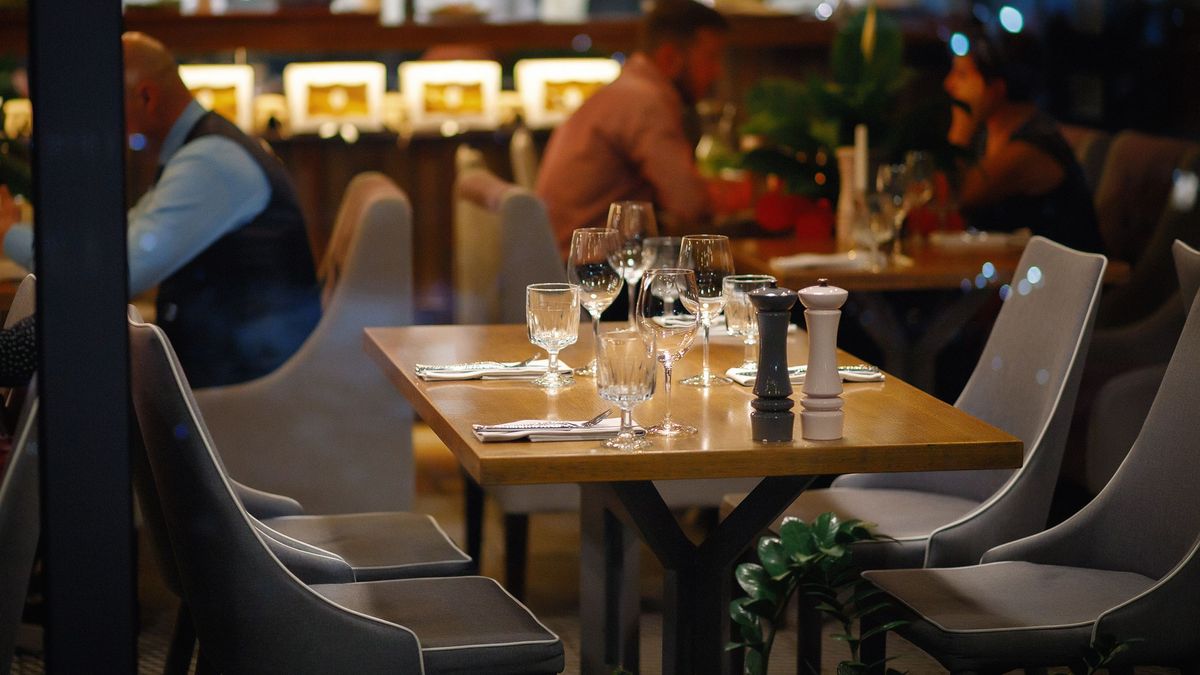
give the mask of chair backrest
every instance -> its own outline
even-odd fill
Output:
[[[267,547],[222,472],[213,443],[171,346],[159,327],[130,320],[132,399],[183,589],[205,656],[221,672],[321,672],[354,663],[356,672],[421,672],[421,659],[416,636],[402,627],[345,610],[316,594],[283,567]]]
[[[34,314],[36,303],[36,276],[29,273],[18,286],[3,323],[3,328],[9,328],[16,323]]]
[[[1200,288],[1200,250],[1192,247],[1180,240],[1175,240],[1172,247],[1176,271],[1178,276],[1180,289],[1180,298],[1184,306],[1185,314],[1189,312]]]
[[[514,183],[530,191],[534,190],[537,178],[539,161],[532,133],[528,128],[522,125],[515,129],[510,140],[510,158]]]
[[[525,323],[525,288],[530,283],[564,281],[566,277],[544,205],[539,198],[527,189],[502,180],[486,169],[475,151],[464,146],[459,148],[454,207],[454,271],[455,306],[454,317],[456,323]]]
[[[389,179],[378,172],[359,175],[349,185],[323,270],[334,278],[321,321],[298,351],[275,372],[248,383],[202,390],[196,393],[231,475],[244,483],[299,499],[310,511],[321,513],[408,509],[411,505],[413,490],[411,431],[412,410],[362,348],[364,327],[408,325],[413,321],[412,216],[407,196]]]
[[[38,399],[32,384],[26,396],[13,439],[12,451],[6,462],[0,461],[0,673],[8,673],[21,623],[28,585],[34,562],[40,529],[38,434],[37,429]]]
[[[1108,255],[1131,263],[1139,258],[1163,212],[1172,186],[1173,174],[1187,155],[1195,151],[1198,145],[1189,141],[1150,135],[1134,131],[1122,131],[1114,138],[1106,158],[1101,178],[1095,194],[1095,205],[1101,233]]]
[[[1061,124],[1060,131],[1071,147],[1075,156],[1083,171],[1086,183],[1094,195],[1101,179],[1107,153],[1112,143],[1112,135],[1103,130],[1073,125]]]
[[[934,533],[927,548],[926,566],[973,564],[991,546],[1042,530],[1046,523],[1088,347],[1106,261],[1103,256],[1079,252],[1037,236],[1030,241],[1020,261],[1004,303],[981,356],[955,406],[1023,440],[1025,451],[1024,466],[1014,471],[970,471],[944,475],[928,474],[933,491],[961,496],[983,502],[980,508]]]

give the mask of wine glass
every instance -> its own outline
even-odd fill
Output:
[[[594,335],[598,335],[600,317],[621,291],[622,278],[612,261],[620,245],[620,239],[618,231],[604,228],[581,228],[573,231],[567,263],[567,273],[568,281],[579,286],[581,303],[592,318]],[[595,359],[585,367],[574,371],[577,376],[592,376],[595,372]]]
[[[753,370],[757,368],[757,342],[758,334],[757,313],[752,305],[748,294],[755,289],[774,287],[776,280],[773,276],[757,274],[727,275],[723,281],[723,290],[726,301],[724,311],[727,329],[731,334],[743,337],[744,351],[744,358],[740,369]]]
[[[561,283],[539,283],[527,286],[526,299],[528,336],[531,343],[546,350],[549,356],[547,372],[533,381],[536,386],[551,390],[556,390],[574,383],[570,373],[559,373],[558,352],[576,342],[580,315],[579,287],[573,284]]]
[[[650,445],[649,441],[633,434],[632,410],[635,405],[650,399],[654,392],[656,380],[656,343],[654,333],[630,329],[605,332],[597,337],[597,365],[596,380],[600,397],[618,406],[621,411],[621,427],[617,436],[605,442],[605,446],[622,450],[637,450]]]
[[[928,203],[932,199],[934,190],[934,176],[935,168],[932,158],[928,152],[922,151],[908,151],[905,156],[905,164],[908,168],[907,188],[905,198],[908,203],[907,208],[909,212]]]
[[[891,256],[894,261],[900,258],[901,232],[904,221],[912,205],[909,195],[909,166],[905,164],[886,164],[879,167],[876,177],[876,189],[879,194],[891,201],[892,230],[891,235],[892,247]]]
[[[699,317],[695,309],[700,305],[695,272],[689,269],[671,268],[649,269],[643,276],[636,314],[639,331],[654,335],[657,360],[663,364],[666,399],[666,414],[659,423],[647,429],[648,433],[665,436],[680,436],[695,433],[697,429],[672,421],[670,412],[672,367],[674,363],[685,355],[692,345],[699,323]]]
[[[699,304],[691,310],[699,314],[703,331],[703,351],[702,370],[699,375],[683,380],[681,384],[704,387],[731,383],[730,379],[711,372],[709,362],[709,334],[712,320],[720,313],[724,305],[723,279],[734,272],[733,260],[728,237],[723,235],[685,235],[682,240],[680,252],[680,267],[694,270],[696,274]]]
[[[894,208],[891,198],[877,192],[861,194],[856,202],[858,209],[855,237],[857,243],[867,247],[870,252],[871,272],[881,271],[880,258],[880,248],[892,240],[894,223]]]
[[[641,201],[623,201],[612,203],[609,209],[606,228],[619,231],[621,242],[613,262],[620,271],[625,281],[628,295],[628,317],[630,328],[635,327],[635,306],[638,283],[652,260],[645,253],[645,240],[657,236],[657,227],[652,203]]]

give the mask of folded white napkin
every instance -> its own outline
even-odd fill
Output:
[[[620,418],[613,417],[604,420],[590,427],[583,427],[584,420],[522,420],[496,425],[473,425],[473,430],[477,438],[483,442],[510,441],[527,438],[532,442],[553,441],[599,440],[615,437],[620,429]],[[644,429],[635,426],[635,433],[644,434]],[[567,425],[577,425],[572,428]]]
[[[479,362],[441,365],[415,364],[415,371],[419,378],[428,381],[445,381],[483,379],[491,380],[502,379],[530,380],[537,378],[546,372],[548,364],[547,358],[528,362]],[[572,371],[571,367],[561,360],[557,363],[559,372],[568,373]]]
[[[884,374],[875,367],[863,364],[858,366],[839,366],[838,370],[843,381],[850,382],[871,382],[884,380]],[[737,367],[726,370],[726,376],[743,386],[752,386],[756,379],[756,371],[751,369],[744,369]],[[789,381],[794,384],[802,384],[805,380],[806,365],[789,366]]]
[[[824,254],[816,253],[804,253],[773,258],[768,262],[772,268],[779,271],[787,271],[817,268],[832,268],[853,269],[864,268],[870,266],[869,255],[854,251]]]

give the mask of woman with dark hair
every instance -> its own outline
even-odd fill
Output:
[[[955,57],[950,71],[942,84],[952,100],[952,121],[947,140],[963,150],[958,179],[960,207],[969,225],[980,230],[1010,231],[1022,228],[1080,250],[1102,252],[1102,244],[1090,192],[1071,148],[1059,132],[1057,122],[1039,110],[1035,102],[1040,70],[1038,43],[1025,34],[1009,34],[993,37],[980,32],[970,37],[967,53]]]

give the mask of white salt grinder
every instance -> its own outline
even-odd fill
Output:
[[[799,290],[799,299],[806,308],[804,312],[808,335],[809,351],[803,393],[801,418],[802,438],[810,440],[834,440],[842,437],[844,419],[841,378],[837,370],[836,348],[841,309],[849,296],[846,290],[829,285],[827,279],[820,279],[818,285]]]

